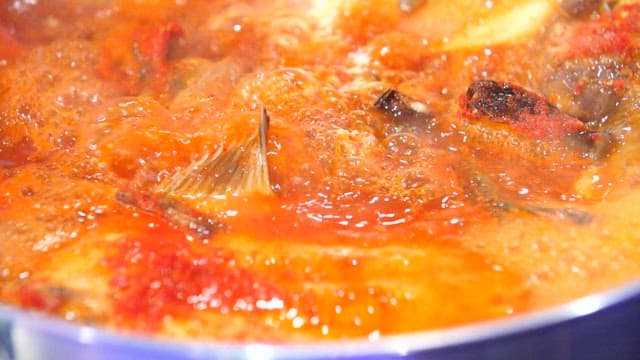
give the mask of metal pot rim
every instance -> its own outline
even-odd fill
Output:
[[[123,351],[132,350],[139,354],[146,351],[172,356],[199,359],[223,357],[244,358],[286,358],[355,357],[374,355],[387,355],[404,356],[426,351],[441,350],[457,346],[498,339],[541,329],[595,314],[608,308],[640,296],[640,278],[625,285],[603,292],[591,295],[551,308],[502,319],[448,328],[389,336],[382,336],[378,339],[361,339],[338,341],[324,341],[289,344],[270,344],[254,343],[248,344],[164,339],[117,332],[96,327],[73,323],[41,314],[18,309],[0,304],[0,325],[4,324],[12,329],[25,329],[81,346],[96,347]]]

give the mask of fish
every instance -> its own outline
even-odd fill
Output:
[[[460,109],[459,114],[461,118],[467,120],[468,128],[483,133],[488,139],[487,132],[492,127],[492,123],[505,124],[513,142],[537,145],[530,148],[544,157],[559,151],[569,155],[577,155],[596,160],[606,157],[614,147],[614,137],[610,132],[590,130],[581,120],[565,113],[549,102],[544,97],[515,84],[492,80],[485,79],[475,81],[471,84],[466,92],[460,96],[459,103]]]
[[[588,159],[587,149],[594,152],[603,150],[599,133],[590,130],[579,120],[563,113],[541,97],[516,85],[487,80],[473,82],[466,93],[461,96],[459,122],[448,123],[445,116],[440,117],[428,110],[425,106],[394,89],[386,89],[372,105],[386,115],[392,137],[394,132],[436,137],[445,128],[455,128],[458,134],[450,145],[455,145],[458,156],[453,168],[464,187],[464,191],[472,201],[484,204],[493,213],[520,211],[559,220],[566,220],[576,224],[589,224],[593,218],[588,212],[572,207],[566,207],[561,204],[548,206],[546,200],[544,205],[509,195],[482,169],[476,151],[499,151],[499,156],[503,159],[537,163],[549,157],[555,161]],[[431,146],[446,146],[433,140]],[[536,129],[532,124],[542,127]]]
[[[555,206],[541,205],[510,197],[501,192],[498,185],[496,184],[476,166],[469,161],[458,166],[458,173],[465,177],[469,186],[469,192],[475,201],[482,202],[489,206],[493,211],[497,210],[509,212],[521,211],[535,215],[549,218],[553,220],[565,220],[577,225],[585,225],[592,222],[593,216],[587,211],[574,207],[567,207],[560,205]]]
[[[199,210],[189,204],[192,200],[221,199],[227,196],[273,195],[268,169],[268,165],[266,153],[269,124],[269,115],[263,105],[260,109],[260,119],[257,131],[243,142],[235,142],[203,156],[164,180],[148,193],[127,189],[116,192],[116,200],[120,203],[165,219],[196,237],[202,239],[207,239],[226,229],[225,224],[208,212]]]
[[[254,193],[268,195],[273,193],[270,183],[266,153],[269,124],[269,117],[264,105],[260,110],[260,119],[257,132],[241,143],[231,143],[224,150],[221,146],[216,152],[206,154],[164,181],[154,189],[154,193],[169,196],[194,198],[224,196],[229,193],[236,196]]]

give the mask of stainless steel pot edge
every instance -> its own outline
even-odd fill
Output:
[[[183,358],[194,359],[226,358],[267,359],[358,357],[369,356],[402,356],[442,349],[490,340],[541,329],[588,316],[629,300],[640,297],[640,279],[626,285],[607,291],[584,297],[556,307],[503,319],[449,328],[391,336],[383,336],[376,340],[362,339],[343,341],[322,341],[306,343],[278,345],[270,344],[245,344],[214,342],[180,341],[120,333],[95,327],[68,322],[39,313],[29,312],[0,304],[0,346],[16,347],[22,345],[15,338],[26,331],[30,337],[35,334],[61,341],[105,351],[113,350],[117,353],[126,353],[131,350],[138,354],[149,354],[162,355],[163,359]],[[10,339],[2,339],[2,332],[8,333],[4,336]]]

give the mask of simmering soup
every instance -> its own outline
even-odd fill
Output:
[[[476,1],[338,1],[70,0],[34,1],[10,0],[0,6],[0,302],[17,307],[46,312],[69,321],[164,337],[233,341],[295,342],[308,340],[366,338],[428,330],[516,315],[558,304],[635,280],[640,274],[640,12],[637,1],[524,0]]]

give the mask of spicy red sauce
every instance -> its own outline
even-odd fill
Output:
[[[448,20],[437,15],[466,4],[429,2],[409,11],[390,1],[213,2],[189,1],[10,2],[0,9],[0,301],[114,329],[173,337],[217,340],[282,342],[380,336],[426,330],[508,316],[560,303],[631,280],[640,274],[640,239],[636,231],[638,156],[638,3],[599,9],[588,17],[573,18],[554,2],[501,2],[491,9],[475,5]],[[539,9],[531,29],[518,29],[506,40],[485,29],[518,16],[518,7]],[[482,95],[465,98],[474,85]],[[501,86],[486,86],[492,78]]]

